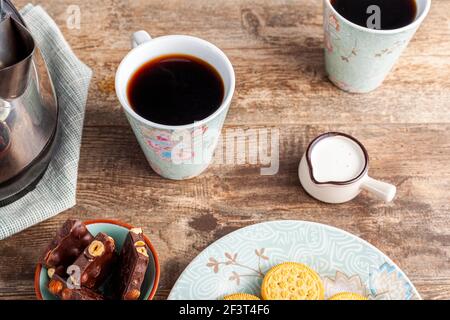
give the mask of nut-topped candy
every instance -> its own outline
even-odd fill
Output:
[[[92,234],[88,230],[85,224],[78,220],[67,220],[57,232],[54,238],[45,251],[41,259],[43,264],[48,270],[48,274],[50,278],[55,274],[64,275],[67,267],[72,264],[88,245],[92,242],[93,238]]]
[[[67,281],[63,278],[56,274],[55,274],[48,284],[48,289],[50,293],[63,300],[105,300],[105,298],[100,294],[89,289],[83,287],[77,288],[70,288]]]
[[[90,289],[97,289],[109,275],[116,260],[115,245],[114,239],[104,233],[99,233],[95,238],[73,264],[67,269],[70,274],[70,280],[76,287],[77,285],[86,287]]]
[[[62,298],[62,292],[67,286],[66,280],[60,276],[56,274],[54,274],[51,278],[48,283],[48,289],[50,293],[60,298]]]
[[[131,229],[126,239],[120,254],[119,263],[118,281],[118,294],[120,299],[127,300],[138,300],[141,294],[141,288],[149,262],[149,258],[148,249],[144,237],[143,232],[141,228]]]

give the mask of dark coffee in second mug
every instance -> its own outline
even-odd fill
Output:
[[[374,14],[380,14],[380,30],[390,30],[404,27],[410,24],[415,20],[417,13],[417,7],[416,0],[331,0],[331,3],[336,10],[340,14],[348,20],[363,27],[371,27],[368,23],[369,18]],[[371,10],[371,6],[376,6],[380,9],[378,12]]]

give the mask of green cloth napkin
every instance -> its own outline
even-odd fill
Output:
[[[20,11],[36,42],[48,66],[58,99],[60,111],[59,126],[60,143],[46,173],[35,189],[24,197],[16,202],[0,209],[0,240],[10,236],[72,207],[76,204],[76,195],[77,175],[83,124],[84,120],[85,108],[92,71],[77,58],[64,38],[57,25],[41,7],[29,4]]]

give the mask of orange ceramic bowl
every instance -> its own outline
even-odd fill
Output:
[[[129,230],[133,228],[133,226],[119,221],[109,220],[90,220],[85,222],[88,229],[94,236],[100,232],[104,232],[110,236],[115,240],[117,248],[120,251],[125,240]],[[149,300],[153,299],[158,287],[160,276],[160,268],[157,253],[149,239],[144,234],[144,238],[147,245],[151,252],[149,264],[141,289],[141,295],[140,300]],[[47,288],[49,279],[47,273],[47,269],[39,263],[36,267],[34,282],[36,296],[38,300],[57,300],[57,298],[49,292]]]

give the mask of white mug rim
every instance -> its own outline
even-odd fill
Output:
[[[121,62],[117,70],[115,80],[115,86],[116,94],[122,106],[129,115],[133,116],[138,121],[143,123],[150,127],[163,130],[184,130],[196,128],[210,122],[224,112],[230,104],[235,90],[235,74],[234,69],[230,61],[223,51],[213,44],[207,41],[197,37],[186,35],[167,35],[154,38],[130,50]],[[230,86],[224,97],[221,106],[212,114],[206,118],[196,122],[184,125],[167,125],[161,124],[148,120],[137,114],[129,104],[127,97],[123,95],[123,86],[126,86],[129,80],[129,77],[125,84],[121,83],[118,76],[122,71],[123,68],[138,50],[145,50],[145,48],[152,46],[156,42],[165,41],[169,39],[175,40],[181,38],[182,38],[206,45],[216,53],[225,63],[227,71],[230,77]],[[213,67],[217,69],[214,63],[210,63]],[[181,52],[172,52],[175,53],[183,53]]]
[[[356,24],[347,19],[338,12],[337,11],[330,2],[332,0],[325,0],[328,6],[335,15],[336,15],[348,25],[360,31],[366,32],[374,34],[384,35],[395,34],[410,30],[415,28],[419,26],[423,21],[428,14],[431,6],[431,0],[426,0],[426,6],[422,13],[411,23],[403,27],[395,29],[388,30],[384,30],[370,29]]]

